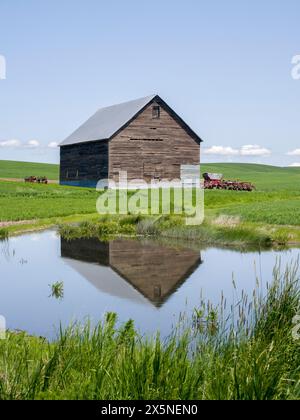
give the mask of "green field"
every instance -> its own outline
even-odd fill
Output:
[[[62,186],[54,184],[45,185],[39,184],[27,184],[18,182],[0,181],[0,221],[12,221],[27,220],[54,217],[61,217],[76,214],[96,213],[96,200],[98,196],[95,190]]]
[[[52,164],[38,163],[23,162],[11,161],[0,160],[0,178],[10,178],[23,179],[28,176],[46,176],[50,180],[58,180],[59,174],[59,165]]]
[[[255,229],[256,226],[265,227],[265,233],[270,230],[270,226],[285,227],[284,236],[289,238],[291,242],[298,241],[300,234],[300,168],[281,168],[262,165],[240,164],[207,164],[202,166],[202,172],[220,172],[224,174],[225,179],[249,181],[256,185],[256,190],[252,192],[245,192],[210,190],[205,191],[205,211],[206,221],[213,224],[215,219],[219,221],[234,219],[234,223],[240,226],[248,224],[247,229]],[[12,221],[35,220],[53,218],[70,217],[76,215],[96,215],[96,202],[98,195],[94,189],[90,189],[61,186],[53,184],[47,185],[26,184],[19,182],[0,181],[0,222]],[[26,166],[27,174],[39,173],[34,169],[36,164],[6,163],[4,168],[1,161],[0,172],[4,178],[9,175],[14,178],[23,177],[25,173],[24,165]],[[50,178],[57,177],[58,167],[54,165],[45,165],[41,164],[37,166],[40,174],[46,174]],[[293,226],[296,236],[289,236],[289,226]]]
[[[215,164],[211,165],[202,165],[202,172],[218,172],[224,174],[225,179],[238,179],[252,182],[256,187],[256,191],[249,193],[242,193],[231,191],[206,191],[206,209],[214,215],[218,215],[223,214],[233,216],[238,216],[244,221],[281,225],[300,225],[300,168],[282,168],[263,165],[241,164]]]
[[[218,173],[222,173],[225,179],[248,181],[253,183],[259,191],[276,191],[281,190],[296,191],[300,191],[300,167],[296,168],[278,167],[258,164],[220,163],[216,164],[205,164],[201,165],[201,169],[202,173],[207,172]]]
[[[259,191],[272,191],[285,190],[300,191],[300,168],[283,168],[271,166],[255,164],[222,163],[216,164],[201,164],[201,173],[207,172],[220,173],[224,174],[225,179],[242,180],[254,183]],[[59,172],[59,165],[52,164],[6,161],[0,160],[0,178],[22,178],[33,175],[38,176],[45,176],[49,179],[54,180],[58,180]]]

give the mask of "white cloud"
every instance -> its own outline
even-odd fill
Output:
[[[206,149],[205,148],[203,152],[204,154],[213,155],[230,156],[239,155],[239,150],[231,148],[233,147],[219,146],[212,146],[211,148]]]
[[[49,148],[57,148],[58,146],[58,142],[56,142],[52,141],[54,142],[50,142],[48,145]]]
[[[289,167],[300,167],[300,162],[296,162],[291,164],[290,163]]]
[[[29,140],[24,146],[27,148],[36,148],[40,146],[40,145],[39,141],[35,140]]]
[[[16,139],[11,139],[13,140],[6,140],[0,141],[0,147],[20,147],[22,145],[21,141]]]
[[[287,155],[292,156],[300,156],[300,149],[295,149],[295,150],[288,152]]]
[[[244,145],[240,150],[241,157],[242,156],[266,156],[271,154],[271,152],[269,149],[262,147],[258,145]]]
[[[14,139],[10,139],[12,140],[6,140],[0,141],[0,147],[19,148],[36,148],[40,147],[40,142],[37,140],[29,140],[28,142],[24,143],[23,144],[20,140]]]
[[[203,153],[209,155],[232,156],[250,156],[254,157],[261,156],[266,156],[271,154],[270,150],[264,147],[262,147],[258,145],[244,145],[239,149],[235,149],[229,146],[212,146],[211,148],[205,149],[204,149]]]

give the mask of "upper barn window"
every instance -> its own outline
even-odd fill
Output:
[[[152,111],[152,118],[155,119],[159,119],[160,117],[160,106],[153,106]]]

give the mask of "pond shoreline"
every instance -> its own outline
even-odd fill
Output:
[[[210,218],[200,226],[190,227],[184,226],[182,219],[178,222],[179,218],[171,216],[167,218],[169,222],[152,231],[155,223],[151,225],[152,217],[144,217],[143,220],[149,220],[149,225],[144,232],[124,232],[119,232],[116,224],[122,223],[122,218],[110,217],[112,218],[104,218],[94,213],[93,214],[79,215],[32,220],[0,222],[0,240],[12,236],[18,236],[28,233],[37,232],[53,228],[65,227],[67,229],[77,229],[77,234],[84,223],[89,223],[89,229],[93,230],[93,225],[114,223],[114,227],[109,233],[110,237],[130,237],[134,238],[143,237],[147,238],[160,236],[164,238],[188,240],[188,242],[198,243],[207,246],[229,246],[244,247],[256,245],[269,248],[286,246],[287,247],[296,247],[300,245],[300,229],[298,226],[282,225],[264,225],[256,223],[246,223],[240,222],[231,226],[225,222],[223,226],[216,223],[217,218]],[[124,216],[125,219],[131,217],[129,216]]]

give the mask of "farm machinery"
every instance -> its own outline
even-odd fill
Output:
[[[48,179],[46,177],[42,177],[30,176],[31,177],[26,177],[25,179],[25,183],[35,183],[44,184],[48,184]]]
[[[255,186],[249,182],[236,181],[232,181],[224,180],[223,178],[223,174],[204,173],[203,175],[204,181],[204,188],[207,189],[231,190],[238,191],[253,191],[255,188]]]

